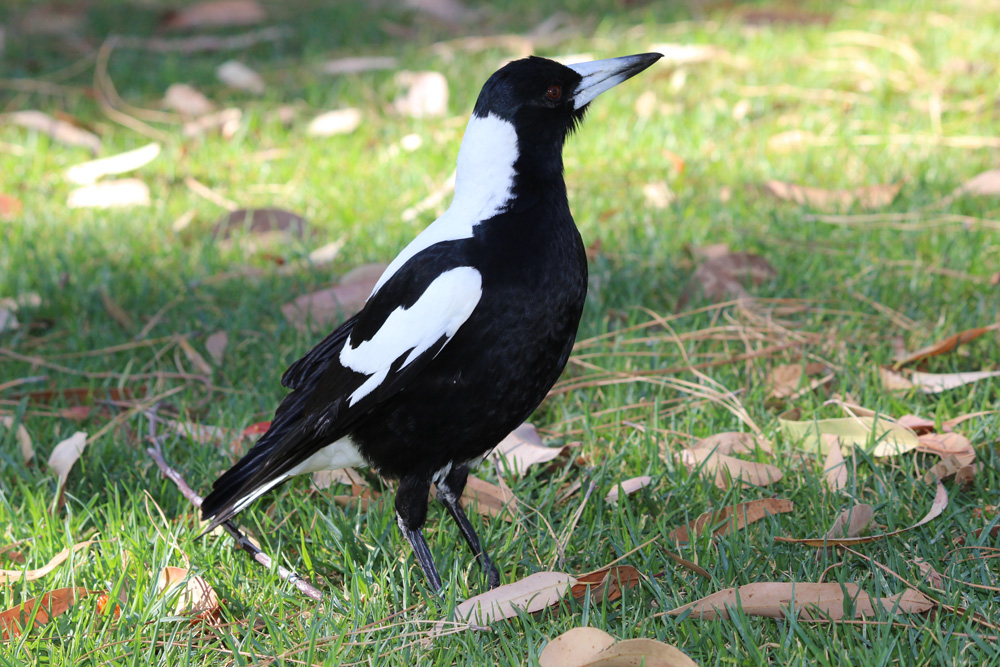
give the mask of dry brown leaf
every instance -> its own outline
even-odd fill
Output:
[[[18,422],[15,429],[15,419],[13,416],[3,415],[0,418],[0,424],[7,430],[15,430],[15,438],[18,443],[21,453],[25,463],[29,463],[34,457],[34,452],[32,438],[23,423]]]
[[[57,474],[60,493],[65,484],[71,469],[81,455],[87,443],[87,433],[79,431],[57,444],[51,453],[48,462],[49,467]]]
[[[883,184],[846,190],[828,190],[773,180],[765,183],[764,188],[767,193],[778,199],[812,207],[819,209],[846,209],[856,204],[864,208],[880,208],[889,205],[896,197],[902,184]]]
[[[637,586],[642,581],[642,575],[635,567],[628,565],[611,566],[577,577],[576,582],[571,588],[571,595],[577,600],[582,602],[586,596],[589,588],[592,600],[599,601],[606,600],[610,602],[621,598],[624,590]]]
[[[923,480],[928,483],[933,483],[937,480],[944,481],[952,476],[956,476],[956,482],[963,485],[969,482],[974,478],[976,465],[968,464],[962,464],[957,457],[953,455],[948,455],[928,470],[923,476]]]
[[[87,186],[78,187],[70,191],[67,204],[71,208],[110,208],[140,206],[149,206],[151,201],[149,188],[140,180],[132,178],[101,182]]]
[[[171,109],[187,118],[195,118],[215,111],[215,105],[202,93],[191,85],[183,83],[174,83],[169,86],[165,93],[163,103],[166,108]]]
[[[825,440],[828,451],[824,464],[824,479],[829,489],[833,491],[838,491],[842,489],[846,486],[848,479],[848,474],[839,439],[837,436],[828,434],[821,434],[821,438]]]
[[[806,583],[761,582],[727,589],[666,612],[673,617],[690,612],[691,618],[702,620],[729,619],[729,610],[739,606],[746,615],[779,619],[786,618],[790,609],[797,616],[804,619],[821,619],[840,620],[846,617],[845,603],[853,608],[853,618],[863,618],[875,615],[876,606],[887,612],[923,613],[933,607],[935,603],[911,588],[898,596],[872,599],[854,583]]]
[[[690,571],[695,573],[709,581],[713,580],[711,574],[704,568],[689,560],[685,559],[678,555],[666,549],[661,546],[661,551],[669,558],[679,565]]]
[[[96,135],[73,124],[64,120],[55,119],[40,111],[32,110],[18,111],[6,114],[3,119],[16,125],[47,134],[56,141],[69,145],[88,148],[93,153],[98,153],[101,148],[101,141]]]
[[[975,371],[939,374],[913,371],[909,377],[910,382],[921,392],[930,394],[942,392],[986,379],[1000,377],[1000,371]]]
[[[40,568],[25,571],[19,570],[0,570],[0,585],[9,585],[19,581],[33,581],[41,578],[47,575],[69,558],[72,554],[93,544],[95,540],[80,542],[68,548],[61,551],[51,558],[47,564]]]
[[[762,257],[748,252],[735,252],[709,259],[697,268],[678,301],[677,310],[682,309],[695,295],[700,294],[709,301],[716,302],[727,299],[741,299],[751,297],[746,285],[758,286],[774,278],[778,272]]]
[[[169,595],[178,594],[174,606],[174,614],[185,616],[189,615],[204,618],[212,616],[219,608],[219,601],[216,593],[206,580],[199,576],[189,574],[188,570],[181,568],[168,566],[162,569],[158,576],[156,588],[161,595]]]
[[[538,572],[514,583],[503,585],[460,603],[455,609],[455,618],[476,625],[485,625],[500,620],[515,617],[520,609],[531,614],[560,602],[573,585],[577,583],[575,579],[567,574],[556,572]]]
[[[215,365],[221,368],[229,339],[227,332],[220,330],[209,335],[205,342],[205,347]]]
[[[241,233],[248,236],[243,240],[245,249],[252,252],[263,246],[287,239],[300,239],[306,237],[310,232],[308,223],[305,218],[291,211],[277,208],[259,208],[257,209],[236,209],[221,217],[214,226],[213,234],[217,239],[229,240]]]
[[[952,432],[948,433],[929,433],[918,437],[919,444],[915,451],[935,454],[944,458],[954,455],[962,466],[969,465],[975,462],[975,451],[970,440],[961,434]]]
[[[233,433],[232,430],[222,427],[178,420],[162,420],[165,425],[179,435],[190,438],[192,441],[204,444],[214,444],[218,445],[232,437]]]
[[[934,356],[938,356],[952,351],[961,345],[969,342],[991,331],[1000,329],[1000,321],[987,326],[965,330],[929,345],[899,358],[892,368],[897,370],[903,366]]]
[[[316,471],[312,477],[313,485],[318,489],[324,489],[328,488],[333,484],[344,484],[352,487],[352,493],[356,493],[354,488],[370,488],[368,481],[354,468],[349,467],[340,469]]]
[[[870,524],[874,516],[874,510],[871,505],[863,504],[858,504],[840,513],[825,536],[828,542],[845,538],[855,538],[860,536]]]
[[[398,86],[405,88],[405,92],[398,96],[391,107],[397,113],[414,118],[441,117],[447,115],[449,94],[447,80],[442,73],[431,71],[416,72],[402,71],[395,74],[395,81]]]
[[[505,489],[470,475],[460,501],[463,508],[491,518],[498,517],[510,522],[514,521],[516,514],[516,500],[510,488]]]
[[[956,189],[949,195],[949,199],[968,194],[976,196],[996,196],[1000,195],[1000,168],[983,172],[972,178]]]
[[[228,108],[217,112],[205,114],[185,123],[182,128],[182,136],[186,138],[193,138],[211,130],[219,130],[223,138],[230,139],[235,135],[239,128],[242,117],[242,110],[235,108]]]
[[[792,501],[776,498],[767,498],[741,503],[715,511],[706,512],[687,524],[671,531],[667,536],[674,542],[686,542],[708,531],[712,532],[713,536],[721,536],[743,529],[748,525],[772,515],[795,511]]]
[[[828,369],[823,363],[813,362],[804,365],[798,364],[779,365],[773,368],[768,380],[769,394],[770,398],[787,398],[797,393],[803,378],[819,374]]]
[[[124,173],[135,170],[153,161],[161,153],[161,144],[153,143],[137,149],[112,156],[75,165],[66,170],[66,178],[71,182],[78,185],[90,185],[95,183],[104,176]]]
[[[78,599],[101,591],[93,591],[80,587],[70,587],[51,591],[38,598],[33,598],[0,613],[0,640],[6,642],[21,635],[27,628],[28,621],[34,616],[33,626],[46,624],[53,618],[67,611]]]
[[[324,63],[320,68],[321,73],[333,75],[354,74],[376,70],[395,69],[398,65],[398,59],[390,56],[358,56],[331,60]]]
[[[609,648],[615,643],[615,639],[609,634],[599,629],[590,627],[576,627],[550,640],[540,654],[538,659],[540,667],[578,667],[585,664],[603,650]]]
[[[308,125],[307,134],[314,136],[332,136],[354,132],[360,126],[362,119],[362,113],[360,109],[354,108],[344,108],[325,112],[315,117]]]
[[[919,435],[935,431],[936,427],[935,421],[911,414],[907,414],[897,418],[896,423],[915,432]],[[943,427],[943,430],[947,431],[951,429]]]
[[[779,469],[772,465],[748,461],[725,455],[709,449],[686,449],[681,452],[681,460],[689,471],[698,470],[703,474],[714,476],[714,483],[720,488],[725,489],[729,487],[731,480],[741,479],[745,482],[759,486],[766,486],[782,479],[783,474]]]
[[[609,503],[616,503],[620,496],[620,491],[626,495],[630,495],[652,483],[652,478],[648,476],[639,476],[622,481],[614,486],[606,495],[605,501]]]
[[[579,627],[572,629],[550,641],[539,655],[539,667],[652,667],[698,667],[696,663],[676,647],[655,640],[642,638],[616,642],[612,636],[596,628]]]
[[[180,10],[167,12],[161,19],[162,28],[169,30],[180,30],[227,27],[254,25],[265,21],[267,17],[263,7],[254,0],[208,0],[187,6]]]
[[[927,523],[941,514],[948,505],[948,493],[940,481],[936,481],[936,494],[929,511],[921,520],[911,526],[894,531],[870,536],[846,538],[797,538],[775,537],[774,540],[778,542],[801,544],[814,547],[850,546],[878,541],[890,537],[912,530]]]
[[[301,296],[281,307],[282,312],[286,319],[297,328],[304,331],[311,327],[319,329],[328,329],[360,309],[364,305],[378,280],[386,268],[385,264],[367,264],[356,268],[343,276],[340,282],[333,287]]]
[[[561,454],[566,447],[548,447],[544,445],[534,426],[526,422],[519,426],[502,441],[497,446],[489,456],[490,459],[500,461],[501,466],[508,467],[518,475],[524,475],[531,466],[535,464],[545,463],[554,459]]]
[[[266,90],[266,83],[258,73],[246,65],[238,61],[230,60],[219,65],[216,70],[216,76],[221,82],[230,87],[261,96]]]
[[[759,450],[765,453],[772,453],[771,443],[764,437],[744,432],[721,432],[701,439],[691,445],[690,449],[696,449],[713,450],[720,454],[726,455],[739,454],[754,454]]]

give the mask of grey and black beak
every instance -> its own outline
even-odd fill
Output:
[[[646,53],[581,63],[567,66],[582,77],[582,81],[578,85],[573,97],[575,109],[580,109],[602,93],[643,71],[663,56],[659,53]]]

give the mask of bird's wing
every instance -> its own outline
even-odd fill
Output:
[[[269,429],[242,460],[213,483],[213,492],[202,501],[203,517],[213,519],[208,531],[243,508],[249,501],[284,481],[292,474],[310,469],[312,456],[348,433],[355,423],[409,383],[435,357],[473,313],[482,295],[482,277],[474,267],[462,265],[447,253],[428,249],[408,262],[371,296],[365,308],[287,370],[282,382],[295,389],[281,402]]]

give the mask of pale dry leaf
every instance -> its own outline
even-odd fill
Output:
[[[84,549],[95,542],[95,540],[90,540],[77,543],[70,547],[61,551],[51,558],[43,567],[30,570],[0,570],[0,585],[10,585],[19,581],[33,581],[43,578],[64,562],[73,554],[82,549]]]
[[[213,614],[219,607],[219,601],[216,593],[204,578],[196,575],[191,575],[186,569],[168,566],[161,570],[157,580],[156,589],[162,596],[177,595],[174,605],[174,613],[181,616],[193,615],[198,616]]]
[[[187,6],[180,10],[168,12],[163,18],[162,27],[168,30],[179,30],[244,26],[259,24],[267,19],[266,13],[261,5],[255,0],[208,0]]]
[[[910,451],[918,446],[919,442],[915,433],[883,417],[859,416],[852,417],[799,421],[788,420],[779,417],[778,424],[792,441],[807,449],[816,449],[821,454],[827,454],[830,442],[820,437],[824,434],[838,436],[841,447],[849,450],[855,446],[864,448],[874,441],[875,445],[871,450],[872,454],[878,457],[898,455]]]
[[[376,70],[395,69],[398,65],[398,59],[390,56],[357,56],[331,60],[326,62],[320,67],[320,71],[325,74],[333,75],[354,74]]]
[[[942,392],[987,379],[1000,377],[1000,371],[973,371],[941,374],[915,371],[908,376],[910,381],[920,392],[930,394]]]
[[[754,454],[759,450],[765,453],[772,453],[771,443],[764,437],[744,432],[722,432],[700,439],[691,445],[691,449],[713,450],[720,454],[728,455],[735,454]]]
[[[248,209],[240,208],[223,215],[216,223],[213,230],[215,238],[227,241],[238,235],[244,235],[241,239],[244,249],[251,253],[261,247],[290,239],[302,239],[309,235],[310,231],[307,220],[302,216],[294,212],[278,208],[262,208]]]
[[[967,465],[957,469],[955,476],[955,483],[962,487],[967,487],[973,483],[978,467],[977,465]]]
[[[848,474],[845,460],[843,456],[839,439],[836,435],[826,434],[821,434],[821,438],[825,441],[825,446],[829,449],[824,464],[824,480],[829,489],[833,491],[838,491],[846,487],[848,480]]]
[[[16,315],[12,309],[5,306],[0,306],[0,333],[8,331],[14,331],[20,327],[20,323],[18,320]]]
[[[853,607],[853,619],[874,616],[877,608],[887,612],[923,613],[933,607],[934,603],[918,592],[909,589],[901,595],[872,599],[854,583],[808,583],[760,582],[723,590],[667,612],[671,617],[689,613],[691,618],[701,620],[730,619],[729,610],[739,608],[747,615],[779,619],[786,618],[789,612],[804,619],[820,619],[839,620],[845,618],[848,609]]]
[[[820,548],[836,546],[850,546],[878,541],[910,531],[927,523],[942,514],[948,503],[948,493],[940,481],[936,481],[936,494],[928,513],[919,521],[913,525],[891,532],[862,537],[834,538],[825,537],[821,538],[798,538],[774,537],[775,541],[779,542],[800,544]]]
[[[191,344],[186,336],[179,336],[175,339],[177,344],[181,349],[188,360],[194,367],[197,372],[207,376],[212,376],[213,368],[195,348]]]
[[[308,256],[309,263],[316,267],[324,266],[333,262],[339,255],[345,244],[344,238],[328,243],[311,251]]]
[[[933,483],[938,480],[944,481],[966,469],[972,469],[967,472],[962,474],[974,474],[974,466],[970,464],[964,464],[954,455],[948,455],[928,470],[924,475],[922,479],[927,483]]]
[[[760,486],[766,486],[781,480],[784,475],[779,469],[772,465],[743,460],[706,449],[686,449],[681,452],[681,459],[683,463],[690,471],[697,470],[701,473],[713,477],[715,485],[723,489],[729,488],[730,482],[741,478],[744,482]]]
[[[266,90],[266,84],[261,76],[255,71],[246,65],[238,61],[230,60],[219,65],[216,70],[216,76],[221,82],[230,87],[261,96]]]
[[[953,432],[947,433],[927,433],[919,436],[916,451],[935,454],[943,458],[950,456],[955,456],[962,466],[969,465],[975,462],[976,457],[975,450],[970,440],[963,435]]]
[[[313,486],[319,489],[324,489],[328,488],[334,484],[340,484],[362,488],[370,488],[370,486],[363,476],[355,469],[350,467],[341,469],[325,470],[314,472],[312,478]]]
[[[72,468],[81,455],[87,444],[87,432],[79,431],[58,443],[52,451],[48,460],[48,465],[58,476],[60,490],[64,485]]]
[[[15,417],[7,415],[0,415],[0,424],[7,430],[14,430],[16,439],[24,461],[27,465],[34,457],[34,452],[32,438],[23,423],[19,422],[15,425]],[[1,332],[3,327],[0,327]]]
[[[300,296],[293,301],[282,306],[281,310],[286,319],[297,328],[304,331],[312,327],[322,329],[327,329],[354,313],[364,305],[378,280],[386,268],[385,264],[369,264],[356,268],[344,276],[338,284],[333,287]]]
[[[40,111],[34,110],[28,110],[8,113],[0,118],[16,125],[47,134],[56,141],[69,145],[87,148],[93,153],[98,153],[101,148],[101,142],[98,136],[86,130],[80,128],[64,120],[56,119]]]
[[[668,536],[672,541],[686,542],[710,530],[713,536],[722,536],[742,529],[748,525],[775,514],[794,512],[794,504],[790,501],[777,498],[765,498],[738,504],[715,511],[706,512],[687,524],[671,531]]]
[[[104,176],[124,173],[138,169],[154,160],[161,153],[161,145],[157,143],[152,143],[143,147],[108,157],[79,164],[69,168],[66,172],[66,179],[77,185],[90,185],[95,183]]]
[[[191,85],[183,83],[174,83],[167,88],[163,101],[164,106],[188,118],[194,118],[208,114],[215,110],[214,104],[202,93]]]
[[[767,193],[780,200],[787,201],[820,209],[828,209],[849,208],[856,204],[864,208],[881,208],[889,205],[897,196],[902,184],[885,184],[842,190],[829,190],[773,180],[765,183],[764,188]]]
[[[715,302],[727,299],[742,299],[751,297],[747,285],[759,286],[777,276],[777,271],[761,256],[745,252],[737,252],[709,259],[697,268],[678,301],[678,311],[685,306],[697,293],[710,301]]]
[[[917,567],[927,583],[933,587],[938,589],[942,589],[944,585],[943,577],[930,563],[919,558],[909,561]]]
[[[148,186],[138,179],[131,178],[102,182],[73,189],[70,193],[67,204],[71,208],[112,208],[150,205],[150,192]]]
[[[214,364],[218,367],[222,366],[229,339],[227,331],[220,330],[209,335],[205,342],[205,347]]]
[[[1000,195],[1000,169],[995,169],[980,173],[954,190],[948,197],[953,198],[966,194],[978,196],[996,196]]]
[[[892,368],[897,370],[903,366],[934,356],[938,356],[953,351],[959,346],[969,342],[989,332],[1000,329],[1000,322],[986,326],[965,330],[900,357]]]
[[[874,516],[874,510],[872,506],[867,504],[858,504],[840,513],[824,537],[828,541],[846,538],[855,538],[860,536],[870,524]]]
[[[502,488],[478,478],[470,475],[460,501],[462,508],[492,518],[501,518],[511,523],[516,517],[516,500],[512,491],[508,488]]]
[[[397,85],[405,89],[394,101],[392,107],[397,113],[414,118],[442,117],[447,114],[449,93],[447,80],[443,74],[433,71],[412,72],[403,70],[395,75],[395,81]]]
[[[37,598],[33,598],[11,608],[0,612],[0,640],[5,642],[20,635],[30,627],[46,624],[53,618],[67,611],[78,599],[100,591],[92,591],[82,587],[69,587],[51,591]]]
[[[648,183],[643,186],[643,193],[646,205],[653,209],[661,210],[666,208],[676,200],[676,196],[665,181],[657,181]]]
[[[513,583],[500,586],[485,593],[473,597],[459,604],[455,609],[455,618],[478,625],[484,625],[516,616],[519,610],[529,613],[539,611],[560,602],[576,581],[572,576],[557,572],[539,572]]]
[[[322,113],[313,119],[308,125],[307,132],[310,136],[330,136],[353,133],[360,125],[362,120],[362,113],[360,109],[354,108],[345,108]]]
[[[625,495],[630,495],[652,483],[652,478],[648,476],[640,476],[627,479],[618,483],[609,491],[605,497],[605,502],[612,503],[616,503],[619,499],[621,492]]]
[[[919,435],[937,430],[935,421],[912,414],[906,414],[898,418],[895,423],[910,429]],[[951,430],[942,425],[944,431]]]
[[[602,651],[580,667],[624,667],[628,666],[659,667],[698,667],[697,663],[675,646],[651,639],[641,638],[621,641]]]
[[[566,447],[548,447],[544,445],[534,426],[526,422],[519,426],[500,442],[489,456],[490,459],[499,461],[502,467],[508,467],[518,475],[524,475],[532,465],[549,462],[560,455]]]
[[[805,364],[794,364],[780,365],[773,368],[768,379],[769,394],[770,398],[788,398],[797,393],[804,377],[809,377],[823,372],[828,369],[824,364],[816,362]]]
[[[239,128],[243,111],[237,108],[228,108],[217,112],[205,114],[185,123],[182,128],[182,137],[187,138],[193,138],[212,130],[218,130],[224,138],[229,139],[235,135]]]
[[[578,667],[585,664],[603,650],[612,646],[616,641],[613,636],[597,628],[589,627],[576,627],[550,640],[540,654],[538,660],[540,667]]]

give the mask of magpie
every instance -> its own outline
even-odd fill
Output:
[[[490,588],[500,585],[500,577],[459,502],[470,470],[537,408],[568,362],[585,302],[588,276],[585,248],[570,212],[563,175],[562,149],[567,136],[577,128],[593,98],[651,66],[662,54],[646,53],[564,66],[554,61],[534,56],[508,63],[490,77],[481,90],[459,150],[454,197],[450,207],[400,252],[384,271],[362,309],[287,369],[280,381],[290,391],[280,403],[269,428],[241,460],[216,480],[202,507],[207,533],[292,476],[327,469],[368,465],[385,478],[397,480],[394,506],[399,529],[409,542],[431,588],[440,590],[442,583],[423,533],[431,484],[484,571]]]

